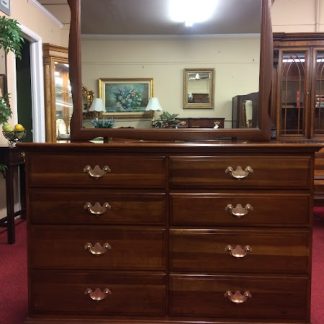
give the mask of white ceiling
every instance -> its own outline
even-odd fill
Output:
[[[188,29],[181,23],[172,23],[168,18],[168,0],[82,0],[82,33],[87,34],[218,34],[229,33],[233,34],[246,33],[257,33],[260,28],[260,20],[255,18],[260,16],[260,7],[254,5],[261,2],[256,0],[215,0],[218,4],[214,17],[208,23],[202,24],[197,24]],[[65,25],[68,25],[70,21],[70,11],[66,0],[37,0],[60,21]]]

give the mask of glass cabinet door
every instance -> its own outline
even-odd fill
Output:
[[[56,129],[56,140],[66,139],[70,139],[70,121],[72,114],[72,99],[70,83],[69,78],[69,68],[68,64],[64,63],[55,62],[54,65],[55,101]]]
[[[43,44],[45,91],[45,102],[46,124],[46,142],[55,142],[63,140],[68,140],[70,137],[70,121],[73,110],[71,88],[69,78],[68,49],[66,48],[47,43]]]
[[[324,50],[315,50],[315,83],[314,87],[315,93],[313,104],[314,109],[313,124],[313,131],[315,136],[324,134]]]
[[[306,136],[306,119],[307,97],[307,70],[308,50],[296,50],[292,51],[286,50],[282,50],[280,56],[281,72],[279,76],[279,82],[280,86],[279,91],[280,94],[279,99],[280,100],[279,107],[279,136],[298,136],[302,137]]]

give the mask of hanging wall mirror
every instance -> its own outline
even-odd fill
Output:
[[[214,109],[214,69],[184,69],[183,86],[183,109]]]
[[[114,138],[127,138],[145,140],[211,140],[221,138],[236,138],[266,140],[270,137],[269,107],[271,87],[272,57],[272,35],[268,0],[215,0],[210,2],[215,6],[210,11],[211,15],[206,22],[183,22],[181,18],[171,15],[172,2],[184,3],[174,0],[68,0],[71,10],[71,23],[69,53],[70,63],[70,75],[73,94],[74,110],[71,126],[71,140],[88,140],[95,137]],[[246,95],[251,93],[257,93],[250,105],[257,108],[247,110],[249,124],[234,123],[233,106],[233,97]],[[172,123],[172,127],[153,127],[159,118],[168,114],[177,119],[203,120],[205,123],[193,123],[195,127],[178,127],[177,123]],[[101,104],[95,106],[90,103],[85,111],[82,99],[82,87],[93,91],[95,102]],[[149,102],[152,97],[159,102],[158,108],[150,108]],[[221,127],[214,127],[216,119],[221,121]],[[186,8],[177,8],[177,13],[184,13]]]

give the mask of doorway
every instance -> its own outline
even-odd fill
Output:
[[[45,123],[44,100],[44,86],[43,63],[43,54],[42,47],[43,45],[41,37],[23,25],[20,25],[25,41],[22,54],[22,60],[16,59],[15,69],[14,74],[16,78],[16,93],[14,105],[17,107],[17,122],[25,125],[29,136],[28,140],[36,142],[45,142]],[[23,80],[28,80],[27,85],[21,84]]]

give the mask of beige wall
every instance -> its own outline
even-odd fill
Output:
[[[272,16],[273,32],[324,32],[324,0],[275,0],[275,1],[272,7]]]
[[[19,23],[41,38],[43,43],[49,42],[56,45],[67,46],[68,42],[68,34],[67,30],[62,28],[61,25],[47,15],[37,6],[33,0],[11,0],[11,11],[10,18],[16,19]],[[15,58],[13,54],[9,52],[8,59],[8,68],[7,72],[8,82],[8,88],[11,98],[15,98],[16,95],[15,90],[15,81],[14,70]],[[6,216],[5,203],[5,184],[1,175],[0,177],[0,217]],[[14,100],[12,100],[11,105],[13,112],[12,122],[15,123],[17,120],[17,115],[16,108],[13,104]],[[1,133],[0,138],[0,145],[8,145]],[[4,15],[1,11],[0,15]]]
[[[56,45],[67,46],[68,42],[67,31],[59,24],[42,10],[39,5],[35,5],[35,1],[31,0],[15,0],[11,2],[11,13],[10,18],[13,18],[19,21],[19,23],[27,27],[35,33],[39,35],[42,39],[44,43],[49,42]]]

